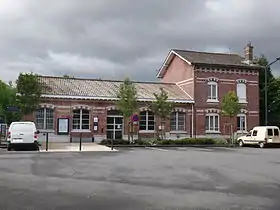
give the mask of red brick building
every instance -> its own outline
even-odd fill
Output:
[[[234,54],[211,53],[180,50],[171,50],[156,76],[161,79],[161,83],[151,82],[135,82],[139,104],[139,126],[135,130],[140,137],[154,137],[156,126],[159,126],[159,122],[147,106],[151,101],[155,100],[153,93],[158,93],[161,87],[168,93],[170,101],[175,103],[174,109],[165,127],[168,136],[173,139],[194,136],[222,136],[228,134],[228,119],[221,115],[221,99],[230,90],[236,91],[242,105],[242,111],[237,117],[235,126],[238,132],[245,132],[259,123],[259,100],[258,73],[261,68],[253,63],[253,47],[249,43],[245,49],[245,57]],[[115,106],[119,86],[123,81],[100,80],[63,78],[59,77],[39,76],[40,81],[46,88],[42,96],[42,102],[39,109],[31,115],[24,118],[36,122],[38,129],[45,131],[52,132],[56,135],[78,137],[81,132],[84,137],[90,138],[94,137],[96,141],[107,138],[127,138],[128,130],[122,116]]]

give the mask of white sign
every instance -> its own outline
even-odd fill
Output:
[[[65,118],[66,119],[59,119],[58,123],[59,125],[58,129],[58,133],[68,133],[68,125],[69,119]]]

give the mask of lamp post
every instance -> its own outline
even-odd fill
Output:
[[[268,121],[268,99],[267,94],[268,96],[267,81],[267,69],[272,65],[278,61],[280,60],[280,57],[277,58],[272,62],[265,66],[265,124],[267,127]]]

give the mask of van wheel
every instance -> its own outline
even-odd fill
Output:
[[[259,145],[260,148],[264,148],[265,146],[264,142],[260,142]]]
[[[239,147],[243,147],[244,145],[243,140],[239,140],[238,145],[239,143]]]

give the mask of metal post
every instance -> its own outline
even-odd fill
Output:
[[[111,150],[113,150],[113,137],[111,135]],[[113,134],[112,133],[112,135],[113,135]]]
[[[46,151],[48,151],[48,144],[49,142],[48,133],[46,133]]]
[[[79,146],[79,151],[83,150],[82,149],[82,133],[80,133],[80,137]]]

